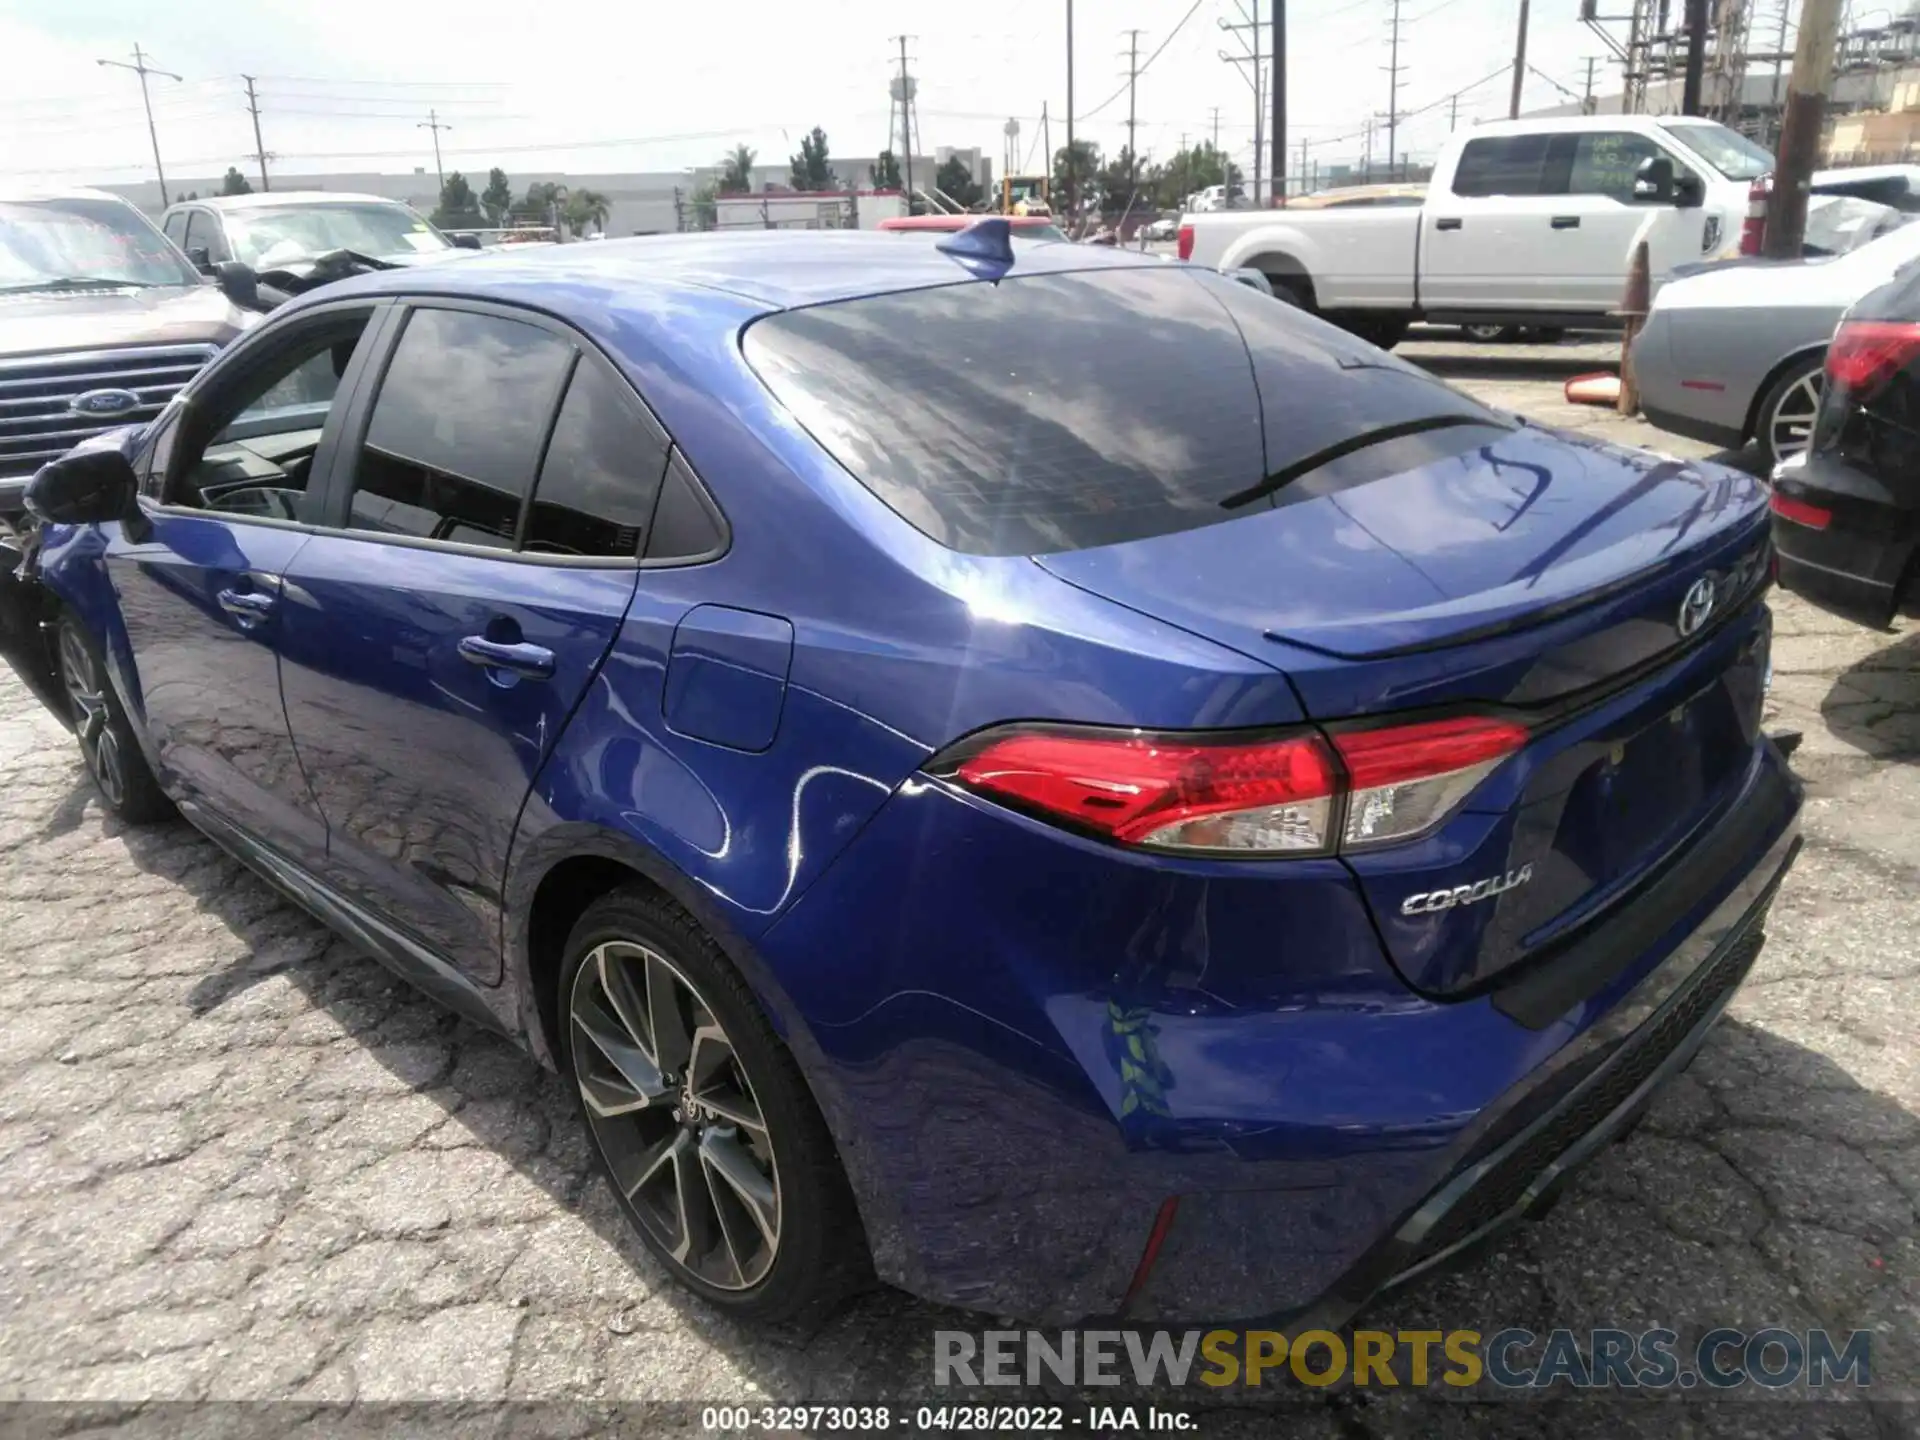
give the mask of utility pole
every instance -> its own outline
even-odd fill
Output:
[[[263,193],[270,190],[267,168],[267,156],[261,136],[258,100],[255,88],[255,77],[243,74],[247,89],[248,108],[251,114],[256,143],[255,157],[258,163],[262,189]]]
[[[1067,126],[1066,135],[1067,165],[1066,169],[1068,218],[1070,227],[1077,223],[1077,154],[1074,147],[1074,63],[1073,0],[1066,0]]]
[[[1043,173],[1048,176],[1050,187],[1054,161],[1050,138],[1050,120],[1047,103],[1043,101],[1042,128],[1042,141],[1045,152]]]
[[[1840,0],[1804,0],[1792,71],[1788,82],[1785,113],[1767,211],[1762,253],[1771,258],[1799,258],[1803,244],[1809,181],[1817,160],[1826,96],[1832,82],[1840,16]]]
[[[1520,0],[1518,19],[1516,46],[1511,90],[1509,118],[1518,118],[1523,80],[1526,67],[1526,57],[1529,11],[1529,0]]]
[[[1459,92],[1456,92],[1449,97],[1449,130],[1452,134],[1457,128],[1457,117],[1459,98]]]
[[[912,104],[911,79],[909,75],[907,45],[911,37],[903,34],[890,38],[898,43],[899,52],[903,150],[908,213],[912,214],[914,189],[912,166],[912,134],[909,108]]]
[[[1590,115],[1595,113],[1595,103],[1593,97],[1594,71],[1599,57],[1585,57],[1586,73],[1585,87],[1582,103],[1582,115]]]
[[[160,70],[149,65],[140,47],[137,43],[133,51],[134,63],[106,59],[97,60],[98,65],[131,70],[139,76],[145,112],[161,194],[161,207],[166,208],[171,202],[162,162],[152,110],[147,78],[149,74],[157,74],[183,83],[181,75]]]
[[[454,127],[437,120],[437,110],[430,109],[430,121],[417,123],[416,128],[428,128],[432,132],[437,178],[440,189],[444,197],[445,181],[439,138],[441,130],[450,130]]]
[[[1223,19],[1218,22],[1221,29],[1234,35],[1246,54],[1237,57],[1221,50],[1220,58],[1227,63],[1252,66],[1250,84],[1254,97],[1252,197],[1257,205],[1266,174],[1264,143],[1266,116],[1265,66],[1271,57],[1260,52],[1260,28],[1256,11],[1250,12],[1246,4],[1235,1],[1243,22],[1236,24]],[[1251,32],[1251,41],[1241,32]],[[1249,78],[1242,71],[1242,79]]]
[[[1397,98],[1401,83],[1399,78],[1398,47],[1401,23],[1401,0],[1391,0],[1392,9],[1390,21],[1390,63],[1387,69],[1389,76],[1389,109],[1387,113],[1388,133],[1388,171],[1390,180],[1394,177],[1396,163],[1397,111]]]
[[[1212,107],[1212,132],[1211,141],[1212,147],[1217,153],[1219,146],[1220,107]]]
[[[1775,123],[1778,127],[1781,104],[1782,62],[1789,25],[1789,9],[1791,0],[1780,0],[1780,10],[1778,40],[1775,52],[1774,69],[1770,101],[1770,108],[1776,117]]]
[[[1138,28],[1124,32],[1129,40],[1128,63],[1128,90],[1127,151],[1129,159],[1129,191],[1133,190],[1135,173],[1137,169],[1137,152],[1135,146],[1137,116],[1136,111],[1136,95],[1138,71],[1138,37],[1142,33]]]
[[[1700,116],[1708,23],[1708,0],[1686,0],[1685,6],[1687,37],[1687,47],[1683,82],[1682,113],[1691,116]]]
[[[1363,184],[1372,184],[1372,149],[1375,120],[1370,115],[1363,123]]]
[[[1287,65],[1285,0],[1272,0],[1270,53],[1272,62],[1270,152],[1272,169],[1270,194],[1274,204],[1284,207],[1286,202],[1285,178]]]

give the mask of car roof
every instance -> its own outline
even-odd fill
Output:
[[[619,303],[621,295],[646,296],[648,309],[677,292],[723,292],[774,310],[956,283],[980,278],[965,263],[933,246],[902,246],[894,234],[864,231],[759,232],[692,233],[541,247],[498,247],[457,265],[405,268],[354,277],[313,292],[319,297],[338,298],[351,293],[442,293],[519,300],[566,314],[570,295],[579,304]],[[1010,276],[1098,269],[1165,268],[1169,262],[1155,254],[1067,244],[1021,246]]]
[[[1485,121],[1457,133],[1455,138],[1463,142],[1486,136],[1545,133],[1574,133],[1596,131],[1640,130],[1649,124],[1661,128],[1708,125],[1717,123],[1707,116],[1595,114]]]
[[[972,213],[959,215],[926,215],[886,218],[879,223],[879,230],[891,232],[924,230],[950,232],[966,228],[986,218],[1005,218],[1012,229],[1049,227],[1055,224],[1053,217],[1035,215],[995,217]]]
[[[222,212],[271,206],[275,207],[350,203],[404,206],[405,202],[394,198],[362,193],[313,190],[299,191],[258,192],[231,196],[214,196],[178,203],[171,208],[179,208],[183,204],[206,206]]]
[[[36,187],[32,186],[14,187],[0,187],[0,201],[22,203],[67,199],[111,200],[128,203],[123,197],[99,188],[79,186]]]

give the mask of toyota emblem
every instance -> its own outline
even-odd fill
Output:
[[[1707,622],[1714,610],[1717,599],[1715,582],[1711,577],[1703,576],[1694,582],[1685,595],[1677,619],[1677,629],[1680,637],[1688,637],[1698,632]]]

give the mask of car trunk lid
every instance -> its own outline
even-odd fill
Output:
[[[1712,830],[1753,767],[1767,647],[1766,612],[1751,600],[1766,581],[1767,523],[1761,488],[1747,476],[1525,428],[1383,475],[1395,461],[1371,455],[1372,472],[1321,474],[1279,494],[1275,508],[1213,527],[1036,559],[1065,581],[1277,665],[1290,676],[1308,713],[1332,730],[1464,710],[1520,717],[1531,740],[1482,783],[1453,818],[1425,838],[1347,855],[1391,955],[1411,985],[1435,996],[1470,993],[1511,967],[1563,945]]]

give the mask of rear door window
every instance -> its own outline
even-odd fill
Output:
[[[1500,426],[1490,412],[1427,375],[1282,302],[1210,272],[1159,267],[1031,276],[845,301],[767,317],[746,330],[745,354],[769,388],[852,475],[910,524],[954,550],[993,555],[1057,553],[1178,532],[1234,518],[1263,478],[1375,429],[1447,415]],[[1484,430],[1434,431],[1457,451]]]
[[[626,384],[597,356],[584,355],[571,378],[543,462],[530,513],[524,547],[530,551],[583,556],[638,558],[643,534],[650,523],[667,461],[669,442],[649,415],[644,417]]]
[[[512,548],[574,347],[539,326],[485,314],[427,307],[410,314],[379,389],[356,470],[348,524],[350,529],[500,548]]]
[[[1468,141],[1462,150],[1451,185],[1452,193],[1460,197],[1531,196],[1566,193],[1565,163],[1553,164],[1550,155],[1552,137],[1544,133],[1484,137]]]

